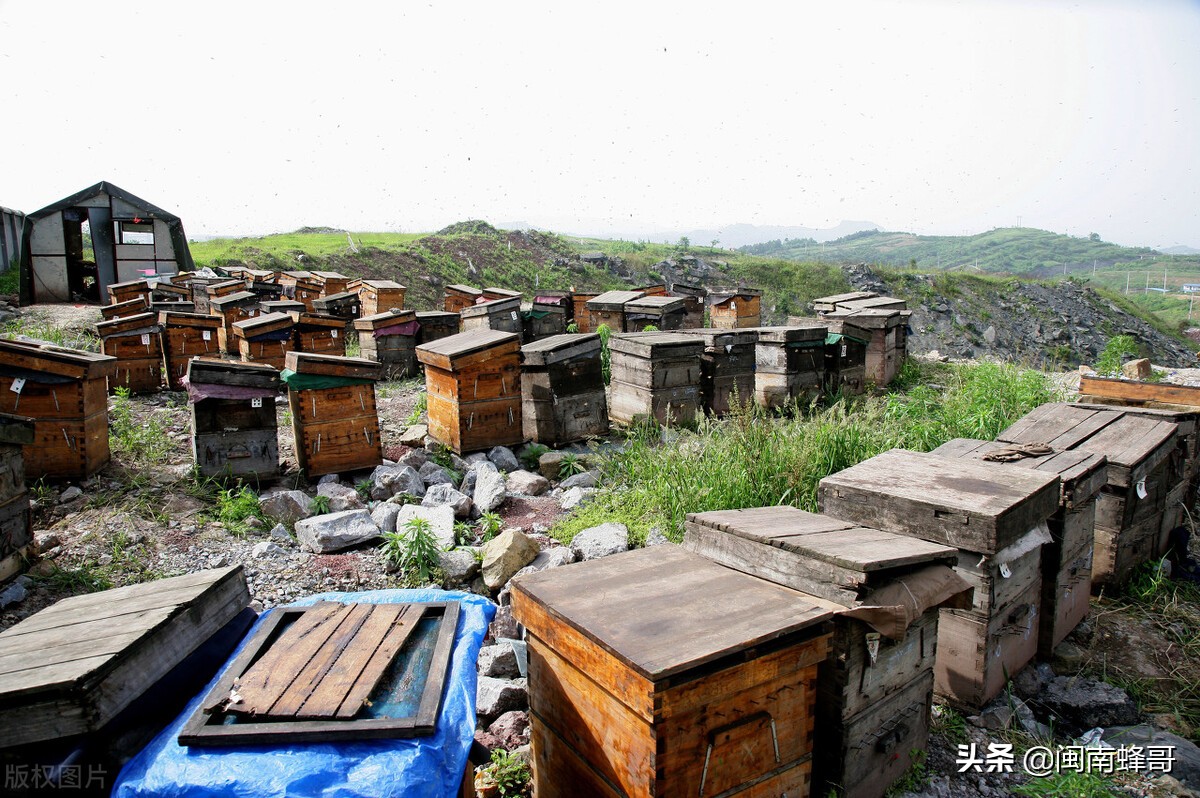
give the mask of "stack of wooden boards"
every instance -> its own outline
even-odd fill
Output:
[[[867,380],[879,385],[889,384],[907,357],[908,320],[912,316],[904,300],[880,296],[872,292],[859,291],[815,299],[812,305],[834,333],[843,333],[842,324],[850,323],[857,330],[869,333],[865,356],[865,375]],[[856,337],[860,333],[851,333]]]
[[[758,328],[755,370],[755,396],[757,404],[768,409],[780,409],[815,399],[821,391],[825,380],[825,343],[828,331],[824,324],[809,322],[802,325]]]
[[[521,371],[522,420],[525,438],[552,447],[608,433],[609,425],[605,389],[602,377],[601,342],[597,334],[577,334],[552,336],[523,346],[520,351]]]
[[[753,401],[755,393],[755,362],[758,330],[723,330],[711,329],[685,329],[684,333],[698,337],[705,343],[700,359],[701,400],[704,408],[713,415],[725,415],[733,409],[735,402],[745,405]]]
[[[374,383],[383,375],[380,363],[361,358],[293,352],[287,354],[286,368],[279,378],[288,386],[296,453],[299,464],[309,477],[365,469],[382,463],[382,446]]]
[[[191,410],[192,452],[195,465],[202,477],[229,476],[252,477],[258,480],[271,479],[279,475],[279,463],[275,399],[280,387],[279,372],[270,365],[201,359],[189,361],[186,382]]]

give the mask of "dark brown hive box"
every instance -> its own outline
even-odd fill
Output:
[[[525,437],[551,447],[607,433],[609,428],[606,398],[602,375],[600,338],[595,334],[562,334],[524,345],[520,352],[523,425]]]

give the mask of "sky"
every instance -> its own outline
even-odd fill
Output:
[[[0,103],[6,123],[0,205],[30,212],[104,179],[181,216],[189,236],[265,234],[321,224],[357,231],[430,231],[463,219],[526,223],[563,232],[653,239],[663,232],[740,223],[829,227],[843,220],[868,220],[887,230],[956,235],[1018,225],[1136,245],[1200,244],[1200,2],[1080,0],[940,2],[524,2],[165,2],[146,5],[0,0]]]

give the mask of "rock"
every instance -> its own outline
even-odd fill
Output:
[[[1055,728],[1062,728],[1070,734],[1078,734],[1093,728],[1135,724],[1139,716],[1136,704],[1124,691],[1112,685],[1092,679],[1058,676],[1048,684],[1036,701],[1051,715]]]
[[[297,522],[310,516],[311,512],[312,499],[302,491],[292,490],[277,492],[266,500],[259,503],[261,510],[269,517],[285,525],[294,527]]]
[[[1150,377],[1152,371],[1150,359],[1144,358],[1140,358],[1125,363],[1122,367],[1122,376],[1129,379],[1144,380]]]
[[[262,541],[255,545],[251,552],[251,556],[256,559],[260,559],[279,556],[286,555],[286,551],[276,544],[269,541]]]
[[[439,552],[439,560],[440,566],[446,577],[447,584],[454,585],[461,585],[469,583],[480,572],[481,564],[476,558],[472,549],[466,548],[458,548],[445,552]]]
[[[467,463],[473,466],[479,464],[487,463],[493,465],[484,452],[475,452],[467,455],[464,459]]]
[[[440,484],[449,484],[453,485],[454,481],[447,470],[435,462],[431,461],[420,467],[419,474],[427,488],[433,485]]]
[[[488,727],[487,732],[498,739],[502,747],[506,749],[514,748],[530,742],[530,724],[527,712],[519,710],[512,710],[502,714]]]
[[[525,679],[505,680],[484,676],[478,678],[476,707],[477,715],[483,718],[494,719],[507,712],[515,710],[523,710],[528,708],[528,697]]]
[[[645,547],[657,546],[658,545],[669,544],[671,541],[659,527],[653,527],[647,534],[645,542]]]
[[[564,452],[553,451],[542,454],[539,459],[538,470],[545,477],[552,480],[559,479],[560,473],[561,465],[565,456]]]
[[[397,465],[408,466],[416,470],[429,461],[429,454],[422,448],[414,448],[400,457],[397,461]]]
[[[984,340],[989,344],[995,344],[997,337],[997,333],[994,326],[989,325],[985,330],[983,334]]]
[[[471,499],[457,490],[449,483],[439,483],[429,487],[421,503],[424,507],[450,506],[456,517],[463,518],[468,516],[472,505]]]
[[[459,487],[459,491],[464,494],[470,496],[473,494],[477,480],[478,472],[473,468],[469,467],[464,473],[464,477]]]
[[[1071,642],[1065,641],[1057,646],[1052,653],[1052,666],[1056,673],[1065,674],[1074,674],[1085,664],[1088,655],[1085,650]]]
[[[53,531],[39,532],[34,534],[34,540],[35,546],[38,552],[43,553],[49,550],[62,545],[61,537]]]
[[[318,486],[341,482],[338,474],[328,474],[321,477],[318,481]]]
[[[1172,733],[1158,729],[1146,724],[1106,727],[1103,733],[1104,741],[1115,747],[1147,746],[1174,746],[1174,761],[1170,774],[1192,790],[1200,790],[1200,748],[1188,740]]]
[[[579,561],[592,560],[629,550],[628,528],[622,523],[610,522],[585,529],[578,533],[571,542],[571,550]]]
[[[373,486],[371,494],[372,498],[385,500],[399,494],[407,494],[419,499],[424,496],[426,488],[425,483],[417,470],[412,465],[398,465],[391,467],[378,466],[372,476]]]
[[[424,445],[425,440],[428,435],[428,426],[425,424],[413,424],[408,427],[398,440],[400,444],[418,449]]]
[[[567,546],[556,546],[551,548],[540,551],[537,556],[526,568],[532,571],[539,571],[562,566],[576,562],[577,558],[573,550]]]
[[[504,478],[498,471],[484,468],[476,468],[477,478],[473,494],[474,504],[483,512],[491,511],[502,505],[506,497],[506,486]]]
[[[573,488],[593,488],[597,487],[599,479],[599,472],[595,471],[587,471],[569,476],[560,483],[559,487],[565,490]]]
[[[1055,677],[1053,670],[1045,663],[1040,663],[1035,666],[1027,667],[1021,670],[1013,680],[1013,688],[1016,695],[1022,699],[1029,700],[1037,697],[1049,681]]]
[[[268,533],[269,538],[275,542],[289,545],[294,541],[291,535],[283,524],[276,524]]]
[[[574,509],[582,505],[596,493],[596,489],[575,487],[563,492],[559,499],[561,510],[568,511]]]
[[[356,490],[347,486],[335,482],[333,483],[318,484],[317,496],[326,496],[330,498],[330,512],[340,512],[348,510],[361,509],[365,507],[359,495]]]
[[[449,452],[449,456],[451,463],[451,469],[459,473],[464,474],[470,469],[471,464],[453,452]]]
[[[521,466],[519,461],[511,449],[503,446],[498,446],[493,448],[488,452],[487,457],[500,471],[507,472],[512,472],[520,470]]]
[[[387,502],[383,502],[371,510],[371,517],[373,521],[379,528],[381,532],[395,532],[397,517],[401,509],[401,505],[397,503]]]
[[[455,518],[453,508],[447,506],[427,507],[411,504],[400,507],[396,519],[396,531],[403,531],[409,521],[415,518],[422,518],[430,523],[432,533],[436,539],[440,550],[449,550],[455,546],[454,526]]]
[[[528,471],[518,469],[509,473],[506,482],[507,492],[533,496],[540,495],[548,490],[550,485],[549,480],[542,476]]]
[[[500,590],[516,572],[534,560],[540,551],[538,544],[518,529],[508,529],[482,546],[483,554],[482,577],[490,590]]]
[[[24,601],[28,594],[28,587],[32,584],[32,580],[28,576],[22,575],[16,578],[13,582],[0,592],[0,610],[9,607]]]
[[[81,488],[77,486],[71,486],[62,491],[59,497],[59,504],[65,504],[80,498],[83,496],[83,492]]]
[[[511,606],[500,606],[497,610],[492,622],[489,627],[489,636],[494,640],[506,638],[511,639],[521,639],[523,627],[514,619]]]
[[[370,513],[364,509],[359,509],[327,514],[298,521],[295,526],[297,538],[304,547],[315,553],[326,553],[340,551],[375,538],[379,535],[380,530],[373,521]]]
[[[987,706],[979,715],[979,727],[996,731],[1003,731],[1009,729],[1016,713],[1006,704],[1003,697],[1000,699]]]
[[[477,662],[477,668],[480,675],[498,678],[517,678],[521,675],[514,650],[509,643],[498,643],[490,646],[484,646],[480,650]]]

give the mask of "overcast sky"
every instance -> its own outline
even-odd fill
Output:
[[[842,220],[869,220],[887,229],[953,235],[1018,224],[1136,245],[1200,244],[1200,2],[1044,2],[580,3],[163,2],[138,5],[0,0],[0,81],[6,145],[0,204],[29,212],[104,179],[182,216],[189,235],[268,233],[321,224],[356,230],[426,231],[466,218],[529,223],[562,231],[640,234],[737,223],[830,226]]]

